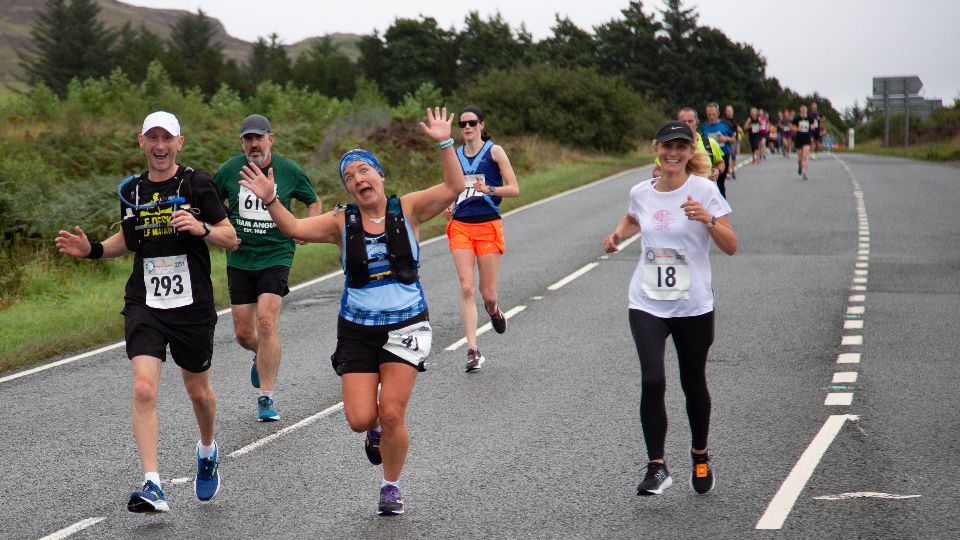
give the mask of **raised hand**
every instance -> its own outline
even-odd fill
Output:
[[[240,184],[250,190],[260,199],[265,203],[271,202],[275,192],[275,185],[273,169],[272,168],[267,171],[267,175],[264,175],[261,169],[252,162],[242,168],[240,172],[241,179]]]
[[[60,230],[57,237],[55,239],[55,243],[61,253],[75,257],[83,257],[89,254],[91,250],[91,245],[88,238],[80,227],[76,225],[75,229],[76,235],[64,230]]]
[[[436,141],[441,142],[449,139],[452,131],[453,114],[448,115],[446,108],[436,107],[432,109],[428,108],[424,111],[426,112],[427,123],[421,122],[419,124],[422,132]]]

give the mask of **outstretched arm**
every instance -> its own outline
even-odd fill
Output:
[[[443,182],[438,185],[419,191],[404,195],[401,200],[408,216],[412,221],[412,225],[416,228],[421,224],[433,218],[454,202],[465,186],[464,175],[452,145],[440,149],[443,174]],[[426,110],[427,122],[419,124],[422,131],[439,144],[450,139],[451,127],[454,115],[448,115],[446,107]]]
[[[57,237],[55,239],[55,243],[61,253],[75,257],[85,257],[91,253],[92,244],[84,232],[81,227],[75,226],[75,235],[65,230],[60,230]],[[109,237],[101,243],[103,249],[102,258],[108,258],[119,257],[125,255],[130,252],[126,248],[122,229]]]

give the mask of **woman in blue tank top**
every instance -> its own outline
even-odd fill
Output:
[[[420,226],[446,209],[463,189],[464,180],[450,136],[453,116],[438,108],[427,112],[427,123],[420,122],[421,131],[439,143],[443,173],[443,183],[398,197],[386,195],[383,169],[374,154],[361,148],[344,153],[339,166],[340,179],[355,203],[321,215],[299,219],[279,204],[275,204],[273,168],[266,175],[253,163],[241,170],[241,184],[261,199],[280,231],[291,239],[339,245],[343,256],[346,278],[337,331],[337,348],[330,360],[341,379],[344,412],[351,430],[365,432],[364,451],[372,464],[384,466],[377,514],[394,515],[405,512],[398,483],[409,445],[409,436],[405,422],[406,406],[417,376],[431,347],[432,331],[416,269],[420,255],[418,243]]]
[[[502,197],[515,197],[519,195],[519,188],[514,171],[503,148],[493,143],[485,132],[485,115],[478,106],[468,106],[460,114],[459,126],[465,143],[455,151],[465,177],[464,190],[444,214],[451,220],[447,228],[448,241],[460,282],[460,309],[468,346],[466,371],[471,372],[480,368],[485,359],[477,347],[477,312],[474,289],[474,268],[478,268],[480,294],[494,330],[502,334],[506,329],[506,319],[497,302],[497,280],[501,256],[504,251],[504,240],[499,205]]]

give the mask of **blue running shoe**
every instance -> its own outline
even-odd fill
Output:
[[[386,485],[380,488],[380,498],[378,506],[377,514],[383,516],[390,516],[404,514],[404,504],[399,487],[392,485]]]
[[[201,458],[199,455],[199,442],[197,451],[198,471],[194,484],[196,494],[198,499],[202,501],[209,501],[217,494],[220,488],[220,482],[218,454],[218,450],[215,444],[215,450],[213,455],[208,458]]]
[[[279,413],[275,410],[273,402],[271,398],[267,396],[260,396],[258,399],[258,407],[259,411],[258,416],[258,421],[263,422],[270,422],[279,420]]]
[[[374,429],[372,430],[367,430],[364,442],[364,449],[367,457],[370,462],[375,465],[380,465],[382,462],[382,458],[380,450],[381,431]]]
[[[169,507],[161,488],[151,481],[146,481],[143,486],[141,491],[136,492],[131,495],[127,505],[128,511],[136,513],[149,513],[149,514],[169,512]]]
[[[256,354],[253,359],[250,375],[250,379],[251,385],[255,388],[260,388],[260,383],[259,376],[256,363]]]

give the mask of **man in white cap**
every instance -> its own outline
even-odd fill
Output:
[[[227,274],[236,339],[241,346],[254,353],[251,375],[251,386],[259,389],[257,421],[264,422],[280,420],[272,398],[280,363],[281,349],[277,328],[283,298],[288,292],[288,278],[295,251],[294,241],[283,235],[273,221],[267,207],[278,202],[289,210],[293,198],[306,205],[307,217],[322,214],[321,202],[314,191],[312,182],[296,162],[272,152],[275,137],[268,119],[256,113],[245,118],[240,125],[240,142],[244,153],[230,158],[219,167],[214,179],[228,208],[228,216],[240,239],[239,249],[227,254]],[[276,189],[272,197],[264,201],[239,183],[241,169],[251,163],[256,164],[263,171],[273,170]]]
[[[184,142],[176,116],[159,110],[147,116],[137,140],[147,159],[147,171],[128,178],[120,185],[122,229],[102,242],[91,241],[78,225],[73,233],[61,229],[55,241],[61,253],[91,259],[118,257],[135,252],[133,270],[126,284],[124,311],[126,349],[133,371],[132,423],[139,454],[145,473],[143,488],[131,495],[126,506],[131,512],[154,513],[170,511],[159,478],[158,454],[159,426],[156,407],[161,365],[165,361],[167,346],[180,371],[201,432],[197,448],[198,473],[194,483],[196,495],[202,501],[213,499],[220,487],[218,448],[214,438],[216,399],[209,377],[217,315],[214,306],[208,243],[229,250],[237,248],[237,236],[226,215],[210,175],[177,164],[176,157]]]

